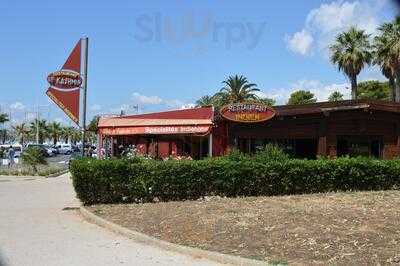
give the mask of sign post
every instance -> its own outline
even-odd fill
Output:
[[[82,112],[83,110],[82,123],[82,156],[85,156],[86,136],[86,122],[87,102],[87,90],[88,70],[88,50],[89,40],[87,37],[83,38],[82,37],[82,42],[84,51],[83,56],[84,56],[83,63],[83,67],[84,71],[83,76],[83,87],[82,85],[83,93],[83,105]]]
[[[86,137],[86,130],[87,94],[88,66],[88,45],[89,41],[87,37],[80,39],[68,57],[62,68],[58,71],[49,74],[47,79],[50,86],[46,92],[47,95],[82,129],[82,155],[85,155]],[[80,95],[81,89],[83,92],[82,106],[80,102],[81,98]],[[81,66],[83,62],[83,73],[81,73]]]

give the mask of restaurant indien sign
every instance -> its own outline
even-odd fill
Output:
[[[234,122],[251,123],[261,122],[266,121],[274,117],[276,113],[274,109],[266,105],[257,103],[234,103],[226,105],[221,108],[220,113],[224,118]]]

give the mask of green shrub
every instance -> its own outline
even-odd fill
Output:
[[[35,174],[38,172],[38,168],[37,170],[38,165],[43,165],[47,164],[47,163],[44,156],[42,151],[39,149],[35,147],[29,147],[31,148],[27,148],[21,155],[22,162],[27,165],[31,167],[32,167],[33,170]]]
[[[174,160],[160,161],[139,159],[135,160],[118,159],[98,160],[85,158],[72,161],[70,167],[73,178],[73,183],[78,196],[84,204],[134,202],[150,202],[156,199],[163,201],[195,199],[205,196],[216,195],[232,197],[243,196],[264,196],[356,190],[377,190],[398,188],[400,184],[400,160],[393,160],[389,161],[364,158],[341,158],[334,160],[323,159],[315,160],[308,160],[290,159],[275,150],[269,153],[266,151],[251,157],[236,152],[226,157],[212,158],[196,161],[178,161]]]
[[[290,158],[289,155],[284,152],[279,146],[272,144],[267,144],[263,150],[259,151],[258,151],[254,157],[254,159],[260,162],[264,162],[272,160],[283,161],[281,160],[286,160]]]

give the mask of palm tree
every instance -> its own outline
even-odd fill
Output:
[[[8,115],[4,113],[0,113],[0,124],[4,124],[5,122],[9,121],[9,119]]]
[[[54,121],[48,125],[47,130],[49,137],[53,140],[53,144],[56,145],[62,132],[62,128],[60,123]]]
[[[268,98],[258,98],[260,99],[256,100],[256,102],[269,106],[271,106],[275,105],[276,101],[274,99]]]
[[[44,144],[43,143],[45,139],[48,135],[47,126],[47,121],[43,119],[35,119],[30,125],[30,134],[32,137],[36,136],[38,130],[38,140],[40,144]]]
[[[98,124],[100,117],[101,116],[95,115],[92,119],[87,127],[87,131],[97,133],[98,129]]]
[[[389,79],[389,83],[391,87],[391,96],[396,102],[400,102],[400,17],[397,17],[393,22],[385,23],[377,29],[380,31],[380,35],[374,38],[374,56],[375,58],[374,63],[380,66],[383,74]]]
[[[61,138],[63,142],[68,143],[72,136],[73,132],[73,128],[71,127],[62,127],[60,134],[60,138]]]
[[[335,92],[332,92],[328,98],[328,101],[331,102],[335,102],[342,101],[343,99],[343,97],[344,95],[338,91],[333,91]]]
[[[214,103],[214,97],[212,96],[207,95],[203,96],[199,99],[196,102],[196,106],[199,107],[212,106]]]
[[[339,71],[343,71],[346,76],[350,79],[351,83],[351,91],[352,99],[357,99],[357,77],[366,64],[369,65],[372,59],[372,54],[370,50],[371,46],[369,40],[369,35],[363,30],[359,30],[355,27],[351,27],[347,32],[343,32],[337,35],[335,43],[330,46],[331,56],[331,62],[338,66]]]
[[[27,124],[26,123],[22,123],[18,125],[16,125],[12,127],[15,132],[15,133],[19,139],[20,144],[23,146],[24,146],[25,141],[28,137],[30,130]]]
[[[229,103],[244,102],[250,100],[257,100],[258,98],[255,92],[259,91],[256,84],[249,83],[246,77],[242,76],[234,75],[236,76],[229,76],[227,80],[223,81],[224,86],[216,96],[219,97],[225,98],[228,104]]]
[[[8,115],[4,113],[0,113],[0,124],[4,126],[4,123],[8,121],[9,121],[9,119]],[[2,143],[4,144],[7,138],[7,133],[8,135],[7,129],[4,128],[0,130],[2,138]]]
[[[71,134],[71,142],[75,144],[82,139],[82,133],[79,129],[72,127],[70,128],[72,133]]]

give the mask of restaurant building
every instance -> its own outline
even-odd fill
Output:
[[[253,153],[271,143],[278,145],[294,157],[311,159],[320,156],[327,156],[333,158],[346,155],[355,156],[359,155],[387,159],[396,158],[400,153],[400,104],[391,102],[367,100],[326,102],[302,105],[286,105],[270,107],[254,103],[240,103],[224,106],[217,112],[211,107],[206,107],[129,116],[100,117],[98,126],[99,146],[108,148],[112,155],[119,155],[125,147],[132,145],[137,149],[138,153],[145,154],[157,158],[184,156],[198,159],[208,156],[221,156],[235,148],[247,153]]]

